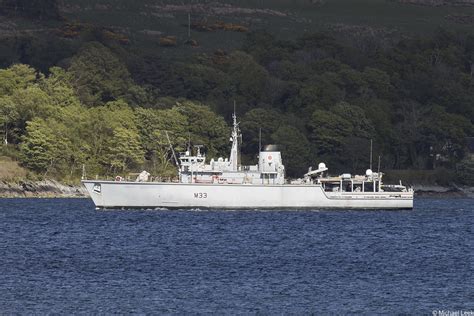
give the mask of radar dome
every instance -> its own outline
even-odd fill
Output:
[[[262,151],[277,151],[279,150],[277,145],[273,144],[269,144],[264,146],[264,150]]]
[[[366,176],[372,176],[373,173],[371,169],[367,169],[366,172]]]
[[[325,163],[322,162],[318,164],[318,169],[325,169],[326,167]]]

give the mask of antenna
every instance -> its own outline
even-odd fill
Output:
[[[259,129],[259,154],[261,151],[262,146],[261,143],[261,126]]]
[[[380,173],[380,169],[381,157],[379,154],[378,159],[378,171],[377,172],[379,176]]]
[[[171,150],[172,152],[172,156],[174,160],[176,165],[178,168],[178,173],[179,171],[179,163],[178,161],[172,145],[167,131],[165,131],[166,136]]]
[[[371,138],[370,143],[370,164],[369,169],[373,170],[372,169],[372,162],[373,146],[373,141]]]

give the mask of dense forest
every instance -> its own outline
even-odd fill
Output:
[[[168,135],[175,150],[182,151],[189,145],[204,144],[207,157],[226,156],[229,150],[230,117],[235,105],[243,136],[242,157],[243,163],[255,163],[261,127],[262,143],[280,144],[289,177],[296,177],[323,160],[335,174],[340,171],[361,172],[368,167],[370,140],[374,142],[374,157],[380,156],[382,169],[451,170],[460,183],[473,184],[474,162],[469,158],[468,137],[474,136],[474,33],[449,31],[441,28],[429,35],[378,39],[377,37],[347,40],[325,32],[309,32],[290,40],[280,39],[264,31],[248,31],[242,46],[236,50],[219,49],[212,52],[196,52],[185,58],[163,58],[158,54],[142,54],[133,49],[133,43],[120,43],[104,35],[104,30],[92,28],[78,43],[51,41],[51,45],[65,45],[60,53],[49,56],[33,41],[17,43],[17,54],[2,56],[0,75],[0,123],[3,127],[3,154],[18,160],[25,167],[40,175],[65,179],[79,179],[84,164],[89,174],[112,175],[147,170],[155,175],[172,176],[177,171],[172,163]]]

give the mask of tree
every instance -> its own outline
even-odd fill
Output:
[[[304,84],[300,90],[297,98],[293,104],[292,110],[302,115],[313,112],[316,109],[327,109],[333,105],[344,100],[345,96],[345,91],[340,87],[344,84],[341,78],[337,73],[331,72],[327,72],[321,75],[315,75],[310,82]]]
[[[13,94],[15,90],[24,89],[36,82],[37,76],[36,70],[27,65],[20,64],[16,64],[6,69],[0,69],[0,95],[9,95]]]
[[[170,162],[172,159],[172,154],[168,138],[175,151],[185,151],[188,133],[188,121],[187,117],[180,113],[176,107],[171,109],[161,110],[137,108],[135,111],[136,119],[136,123],[140,137],[140,141],[145,151],[145,158],[150,161],[152,165],[152,172],[162,175],[170,174],[174,174],[175,170],[170,168]]]
[[[122,98],[127,95],[134,84],[128,71],[124,64],[105,46],[97,42],[92,42],[85,45],[72,59],[71,65],[68,70],[72,78],[72,82],[75,87],[80,100],[85,104],[89,106],[99,105]]]
[[[137,165],[143,162],[143,150],[140,145],[138,133],[134,130],[119,127],[114,129],[112,138],[107,141],[107,146],[104,153],[104,161],[109,167],[112,173],[120,172]]]
[[[40,77],[39,84],[38,84],[42,91],[48,94],[50,98],[51,104],[56,107],[79,106],[80,102],[72,85],[72,75],[63,69],[59,67],[53,67],[49,70],[50,72],[49,77]]]
[[[88,118],[85,123],[83,138],[87,139],[90,148],[87,159],[91,167],[94,172],[113,172],[123,171],[128,168],[135,168],[138,163],[144,159],[136,158],[141,155],[143,158],[143,150],[139,145],[139,136],[136,124],[136,118],[134,112],[123,100],[108,103],[102,107],[90,108],[88,111]],[[123,149],[124,155],[118,153],[117,148]],[[126,139],[130,136],[130,142]],[[119,144],[122,140],[125,144]]]
[[[27,167],[34,171],[41,172],[45,174],[54,169],[62,162],[69,151],[70,143],[67,138],[62,137],[65,127],[52,121],[48,121],[38,118],[28,122],[25,136],[23,136],[23,141],[20,146],[22,163]]]
[[[324,110],[317,110],[313,112],[309,126],[308,126],[311,132],[310,137],[311,142],[315,145],[315,150],[317,154],[322,156],[331,155],[335,156],[341,153],[345,138],[352,134],[352,127],[350,122],[338,115],[330,111]]]
[[[467,136],[471,135],[474,131],[474,126],[468,119],[456,114],[447,113],[441,106],[433,105],[431,109],[423,120],[421,127],[422,138],[425,144],[420,151],[424,149],[423,153],[427,158],[431,155],[435,156],[434,167],[436,167],[436,155],[440,155],[451,163],[451,168],[464,157],[466,143],[465,142]]]
[[[370,67],[366,67],[362,74],[364,79],[368,84],[374,95],[370,97],[376,96],[380,98],[388,98],[392,97],[394,90],[391,84],[389,75],[382,70]]]
[[[255,106],[265,97],[264,94],[265,89],[269,76],[267,71],[252,58],[253,57],[241,51],[237,51],[230,54],[228,62],[224,66],[225,72],[231,77],[230,82],[235,88],[236,95],[241,97],[243,101],[251,106]],[[238,104],[243,104],[244,102],[240,102]]]
[[[87,109],[80,105],[76,105],[72,104],[58,109],[58,111],[51,118],[55,120],[59,125],[56,129],[59,137],[67,140],[69,144],[67,152],[64,152],[64,164],[60,166],[62,175],[66,175],[69,174],[70,176],[79,175],[82,169],[82,165],[86,163],[91,151],[90,140],[87,136],[88,123],[90,120],[89,114]]]
[[[247,34],[243,47],[244,51],[253,56],[258,62],[266,64],[273,59],[277,58],[278,53],[274,51],[279,49],[275,44],[275,38],[269,33],[261,31],[256,32],[252,32]]]
[[[55,146],[51,131],[43,120],[36,120],[30,122],[27,127],[27,133],[23,140],[23,142],[20,147],[22,154],[22,161],[24,165],[32,170],[45,173],[55,159]]]
[[[423,120],[428,113],[429,109],[412,100],[407,100],[397,104],[398,108],[396,110],[397,115],[395,124],[396,134],[396,144],[398,148],[396,155],[396,161],[397,167],[401,167],[412,166],[416,168],[424,168],[425,162],[426,162],[420,154],[420,150],[427,145],[423,140],[422,133]]]
[[[172,89],[171,93],[178,97],[185,97],[194,100],[204,101],[212,94],[217,94],[226,93],[226,90],[231,89],[229,83],[229,76],[222,71],[211,66],[201,63],[186,64],[178,63],[173,66],[172,78],[168,82],[162,85],[168,92],[170,87]]]
[[[369,139],[374,137],[374,128],[371,121],[367,118],[362,108],[350,104],[346,102],[339,102],[330,110],[334,113],[338,115],[347,121],[351,123],[351,130],[350,134],[357,137]]]
[[[243,51],[237,51],[196,54],[194,58],[165,60],[156,55],[138,61],[124,50],[118,55],[116,50],[96,42],[88,42],[70,59],[77,41],[51,39],[47,37],[6,40],[2,42],[2,65],[9,65],[11,61],[20,60],[41,65],[45,75],[27,65],[16,64],[0,70],[0,125],[3,142],[19,145],[24,156],[23,163],[40,172],[77,176],[82,163],[87,163],[88,172],[99,174],[129,170],[144,167],[157,174],[171,174],[174,170],[170,163],[171,153],[166,131],[174,148],[179,151],[186,149],[189,138],[193,144],[205,144],[208,156],[228,154],[229,127],[220,115],[230,118],[235,100],[243,138],[242,161],[250,163],[258,149],[259,129],[262,128],[262,144],[281,143],[289,175],[301,174],[310,163],[306,150],[308,141],[313,157],[331,160],[331,169],[357,169],[367,164],[370,140],[374,140],[374,156],[381,152],[386,164],[396,168],[454,168],[464,156],[464,137],[473,135],[474,99],[473,79],[474,36],[468,32],[460,33],[437,31],[433,36],[415,37],[396,40],[384,48],[387,42],[374,43],[375,50],[367,50],[354,42],[325,34],[308,34],[297,40],[278,40],[267,34],[258,32],[248,35]],[[56,1],[0,0],[2,4],[9,3],[19,13],[40,6],[46,8]],[[68,70],[47,66],[58,60],[70,63]],[[124,63],[125,57],[128,65],[135,65],[133,75],[142,85],[136,85]],[[91,27],[91,32],[102,31]]]
[[[9,132],[12,127],[13,123],[18,119],[18,114],[15,105],[9,96],[0,97],[0,124],[3,125],[3,142],[6,146],[8,144]]]
[[[36,117],[46,118],[53,113],[53,110],[50,96],[46,92],[42,90],[38,82],[45,78],[41,73],[37,73],[34,69],[26,65],[17,64],[0,71],[0,107],[1,122],[3,127],[3,142],[6,143],[10,141],[14,143],[20,142],[21,136],[25,133],[26,123]]]
[[[356,106],[344,102],[340,102],[328,111],[324,110],[318,110],[314,111],[308,127],[310,130],[310,139],[317,156],[325,159],[329,159],[335,162],[337,168],[350,162],[354,169],[358,168],[360,164],[361,158],[364,158],[368,141],[374,137],[374,129],[371,123],[366,117],[362,109]]]
[[[27,122],[37,118],[41,118],[45,119],[54,113],[55,110],[51,102],[50,96],[43,91],[36,85],[31,85],[27,87],[28,88],[15,90],[11,96],[11,99],[15,106],[17,114],[17,120],[15,123],[15,133],[11,133],[11,136],[14,142],[19,142],[20,138],[25,132]]]
[[[195,144],[204,145],[207,150],[207,156],[214,157],[226,153],[229,144],[228,139],[230,133],[230,129],[222,117],[217,115],[207,106],[190,101],[185,101],[177,104],[176,108],[178,112],[186,117],[188,122],[188,129],[192,143]]]

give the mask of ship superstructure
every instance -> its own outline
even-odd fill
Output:
[[[241,136],[235,114],[233,116],[233,123],[232,135],[230,139],[232,143],[230,157],[226,158],[211,159],[209,164],[207,164],[205,155],[201,153],[200,146],[196,146],[196,152],[193,156],[189,150],[179,156],[179,183],[185,183],[229,184],[285,184],[285,168],[282,162],[281,152],[274,150],[275,146],[266,146],[265,150],[260,151],[257,165],[241,166],[239,159],[240,153],[239,149]]]

